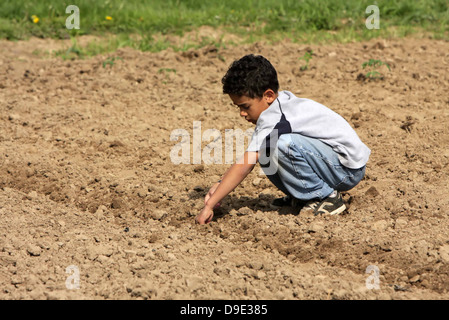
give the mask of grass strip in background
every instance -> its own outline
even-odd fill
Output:
[[[222,34],[234,34],[244,41],[253,42],[261,39],[275,41],[287,39],[309,43],[333,41],[344,42],[362,40],[379,37],[399,37],[421,33],[436,39],[448,39],[449,0],[414,1],[406,0],[368,0],[245,0],[207,0],[94,0],[41,0],[37,1],[23,0],[1,0],[0,5],[0,39],[21,40],[31,37],[69,39],[75,39],[72,46],[73,54],[77,52],[91,55],[127,46],[146,51],[157,51],[172,47],[176,50],[184,50],[195,46],[199,47],[207,44],[226,45],[216,39],[205,37],[193,40],[187,44],[174,44],[169,41],[169,36],[180,36],[201,26],[208,26],[219,29]],[[67,29],[64,24],[69,15],[65,8],[70,5],[76,5],[80,11],[80,29]],[[380,29],[366,29],[365,22],[370,13],[364,12],[369,5],[377,5],[379,9]],[[83,48],[77,48],[76,38],[83,35],[92,35],[104,37],[105,41]]]

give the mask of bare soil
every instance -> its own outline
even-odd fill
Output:
[[[65,60],[36,55],[36,50],[50,50],[67,46],[67,42],[33,39],[22,42],[0,42],[0,299],[408,299],[449,299],[449,293],[449,175],[449,72],[449,42],[410,38],[323,46],[297,44],[287,41],[277,44],[258,43],[218,49],[213,47],[183,52],[146,53],[128,49],[83,60]],[[349,208],[343,215],[315,217],[308,211],[296,212],[292,209],[272,210],[268,203],[282,194],[256,169],[223,203],[212,223],[205,226],[195,225],[194,218],[202,207],[205,193],[230,164],[173,164],[169,153],[179,141],[171,141],[170,134],[176,129],[184,129],[193,134],[193,121],[201,121],[201,130],[216,129],[224,136],[226,129],[250,129],[221,90],[221,79],[231,62],[247,53],[263,54],[277,69],[282,89],[325,104],[348,120],[372,151],[365,178],[356,188],[343,194]],[[370,59],[379,59],[391,65],[391,71],[383,67],[378,70],[384,77],[378,80],[365,79],[362,63]],[[67,288],[68,266],[79,268],[80,289]],[[365,272],[370,265],[380,271],[379,289],[371,287],[374,274]],[[305,61],[298,59],[311,49],[314,53],[306,71],[299,70]]]

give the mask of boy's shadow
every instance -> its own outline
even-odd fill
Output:
[[[222,204],[219,208],[214,209],[214,221],[222,218],[229,214],[231,210],[236,210],[238,213],[243,208],[247,207],[255,213],[258,211],[269,212],[277,211],[279,215],[298,215],[302,208],[298,207],[294,208],[289,206],[278,208],[272,207],[271,204],[275,199],[280,197],[269,194],[261,194],[256,198],[244,196],[240,197],[230,194],[224,200]],[[189,198],[193,200],[203,200],[208,192],[204,190],[195,190],[188,193]]]

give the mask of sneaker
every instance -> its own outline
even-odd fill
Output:
[[[280,208],[288,206],[293,207],[300,207],[303,209],[315,209],[320,202],[321,201],[315,200],[303,201],[287,195],[286,197],[280,198],[275,199],[270,205],[271,208],[276,209],[280,209]]]
[[[305,203],[302,208],[306,210],[315,210],[320,203],[320,201],[318,200],[310,200],[306,202]]]
[[[314,215],[327,214],[332,215],[336,215],[342,213],[346,208],[346,206],[344,202],[340,192],[337,191],[337,193],[335,197],[328,197],[320,202],[316,207],[314,210]]]

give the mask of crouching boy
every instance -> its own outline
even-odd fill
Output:
[[[354,130],[345,119],[327,107],[310,99],[300,98],[288,91],[279,91],[279,84],[276,70],[268,60],[261,56],[247,55],[233,62],[222,80],[224,92],[239,109],[241,117],[255,125],[255,129],[249,145],[242,158],[234,164],[225,172],[220,181],[214,184],[205,197],[205,206],[195,219],[198,224],[209,223],[213,217],[213,210],[219,202],[238,186],[253,169],[258,161],[264,172],[272,183],[287,196],[273,201],[272,206],[277,209],[283,206],[310,206],[316,215],[326,214],[333,215],[342,213],[346,207],[340,192],[352,189],[360,182],[365,173],[366,164],[370,155],[370,150],[360,139]]]

